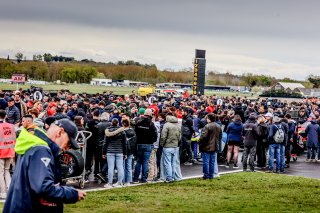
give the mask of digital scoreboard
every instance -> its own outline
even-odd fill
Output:
[[[204,95],[205,77],[206,60],[205,57],[205,50],[200,50],[196,49],[195,53],[194,68],[193,87],[193,95]]]

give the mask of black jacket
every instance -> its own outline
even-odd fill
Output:
[[[97,127],[98,133],[98,141],[97,145],[102,147],[104,143],[106,138],[105,131],[107,128],[111,127],[111,123],[108,121],[100,121],[102,122],[98,123],[96,127]]]
[[[105,130],[106,138],[106,142],[104,143],[103,150],[103,155],[106,155],[106,153],[119,153],[125,155],[127,154],[126,145],[126,138],[123,127],[117,127],[113,126],[108,129]]]
[[[245,124],[244,123],[242,135],[244,136],[244,145],[245,147],[249,147],[256,146],[257,144],[257,139],[258,135],[257,126],[254,119],[250,119],[250,116],[249,119]]]
[[[186,115],[188,116],[183,117],[182,122],[182,139],[183,141],[188,140],[190,140],[192,138],[192,134],[196,133],[195,132],[193,125],[193,119],[191,115]]]
[[[99,137],[97,125],[99,124],[99,120],[95,119],[92,120],[91,120],[87,123],[87,127],[86,129],[92,133],[92,135],[88,140],[87,144],[89,144],[86,146],[92,148],[97,146],[98,144],[99,146],[98,139]]]
[[[154,124],[149,116],[143,116],[137,123],[135,126],[135,130],[137,138],[137,144],[147,144],[152,145],[157,139],[157,130]]]
[[[135,155],[136,153],[137,141],[136,134],[134,130],[135,129],[129,128],[124,130],[126,137],[126,143],[127,155],[131,155],[131,154]]]

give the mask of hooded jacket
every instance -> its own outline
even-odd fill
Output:
[[[106,141],[103,150],[103,155],[105,155],[107,153],[115,153],[120,154],[127,155],[126,142],[126,136],[124,132],[124,128],[123,127],[119,127],[113,126],[108,129],[105,130],[106,137]]]
[[[319,125],[318,125],[316,120],[312,120],[310,124],[306,127],[305,133],[307,134],[307,147],[313,147],[311,146],[317,147],[318,145],[318,137],[320,133],[320,129]]]
[[[34,134],[29,133],[26,129],[22,129],[22,130],[16,144],[15,150],[18,155],[15,169],[4,208],[2,212],[63,212],[63,203],[75,203],[78,199],[78,192],[71,187],[61,186],[58,184],[61,180],[59,161],[59,148],[45,133],[38,129],[35,129]]]
[[[228,140],[230,141],[237,142],[241,143],[242,141],[242,133],[243,125],[241,121],[235,121],[231,123],[230,123],[227,128],[226,132],[228,135]]]
[[[219,150],[219,144],[222,138],[222,130],[220,126],[216,122],[212,122],[210,123],[209,123],[204,127],[200,137],[199,144],[200,151],[209,152],[215,151],[215,152]]]
[[[157,139],[157,130],[153,122],[152,121],[150,116],[143,116],[137,123],[135,126],[135,130],[137,138],[137,144],[144,144],[153,145],[153,144]]]
[[[165,148],[175,148],[179,146],[181,139],[182,134],[181,130],[181,126],[179,125],[178,120],[176,117],[172,116],[167,116],[166,121],[168,121],[164,124],[163,129],[161,133],[161,138],[160,145]]]
[[[256,146],[257,144],[258,133],[257,128],[256,121],[254,117],[252,116],[250,116],[247,122],[244,124],[243,129],[242,135],[244,136],[244,145],[245,147],[249,147]]]

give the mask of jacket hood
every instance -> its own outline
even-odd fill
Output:
[[[242,124],[242,121],[241,121],[238,120],[233,122],[234,124],[239,126],[240,125]]]
[[[125,129],[124,127],[116,128],[112,127],[110,128],[105,130],[105,133],[107,137],[111,137],[116,135],[124,131]]]
[[[178,119],[174,116],[167,116],[166,121],[172,123],[178,123]]]
[[[19,136],[16,141],[15,149],[16,153],[21,155],[25,154],[26,151],[35,146],[48,146],[48,143],[44,141],[38,137],[30,133],[24,128],[22,128],[22,129]],[[38,131],[40,131],[39,129]]]

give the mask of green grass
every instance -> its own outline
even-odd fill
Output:
[[[209,180],[193,179],[170,184],[163,183],[95,192],[89,192],[85,201],[70,205],[65,205],[65,212],[169,212],[320,212],[319,206],[320,192],[320,181],[315,179],[310,179],[299,177],[294,177],[283,175],[256,173],[236,173],[222,176],[220,179]]]
[[[72,84],[60,85],[52,84],[49,84],[45,85],[37,85],[45,90],[55,90],[68,89],[72,92],[77,93],[81,93],[85,92],[89,94],[102,93],[105,91],[113,91],[115,95],[120,95],[131,94],[132,89],[138,90],[138,88],[128,87],[113,87],[99,86],[95,86],[84,84]],[[207,95],[215,95],[224,97],[227,96],[238,96],[245,97],[243,96],[252,97],[257,97],[257,95],[251,96],[251,93],[230,92],[222,91],[210,91],[206,90],[205,93]],[[0,83],[0,90],[16,90],[16,84]],[[19,85],[18,88],[26,89],[30,88],[30,85]],[[189,94],[192,94],[192,91],[190,89]]]

